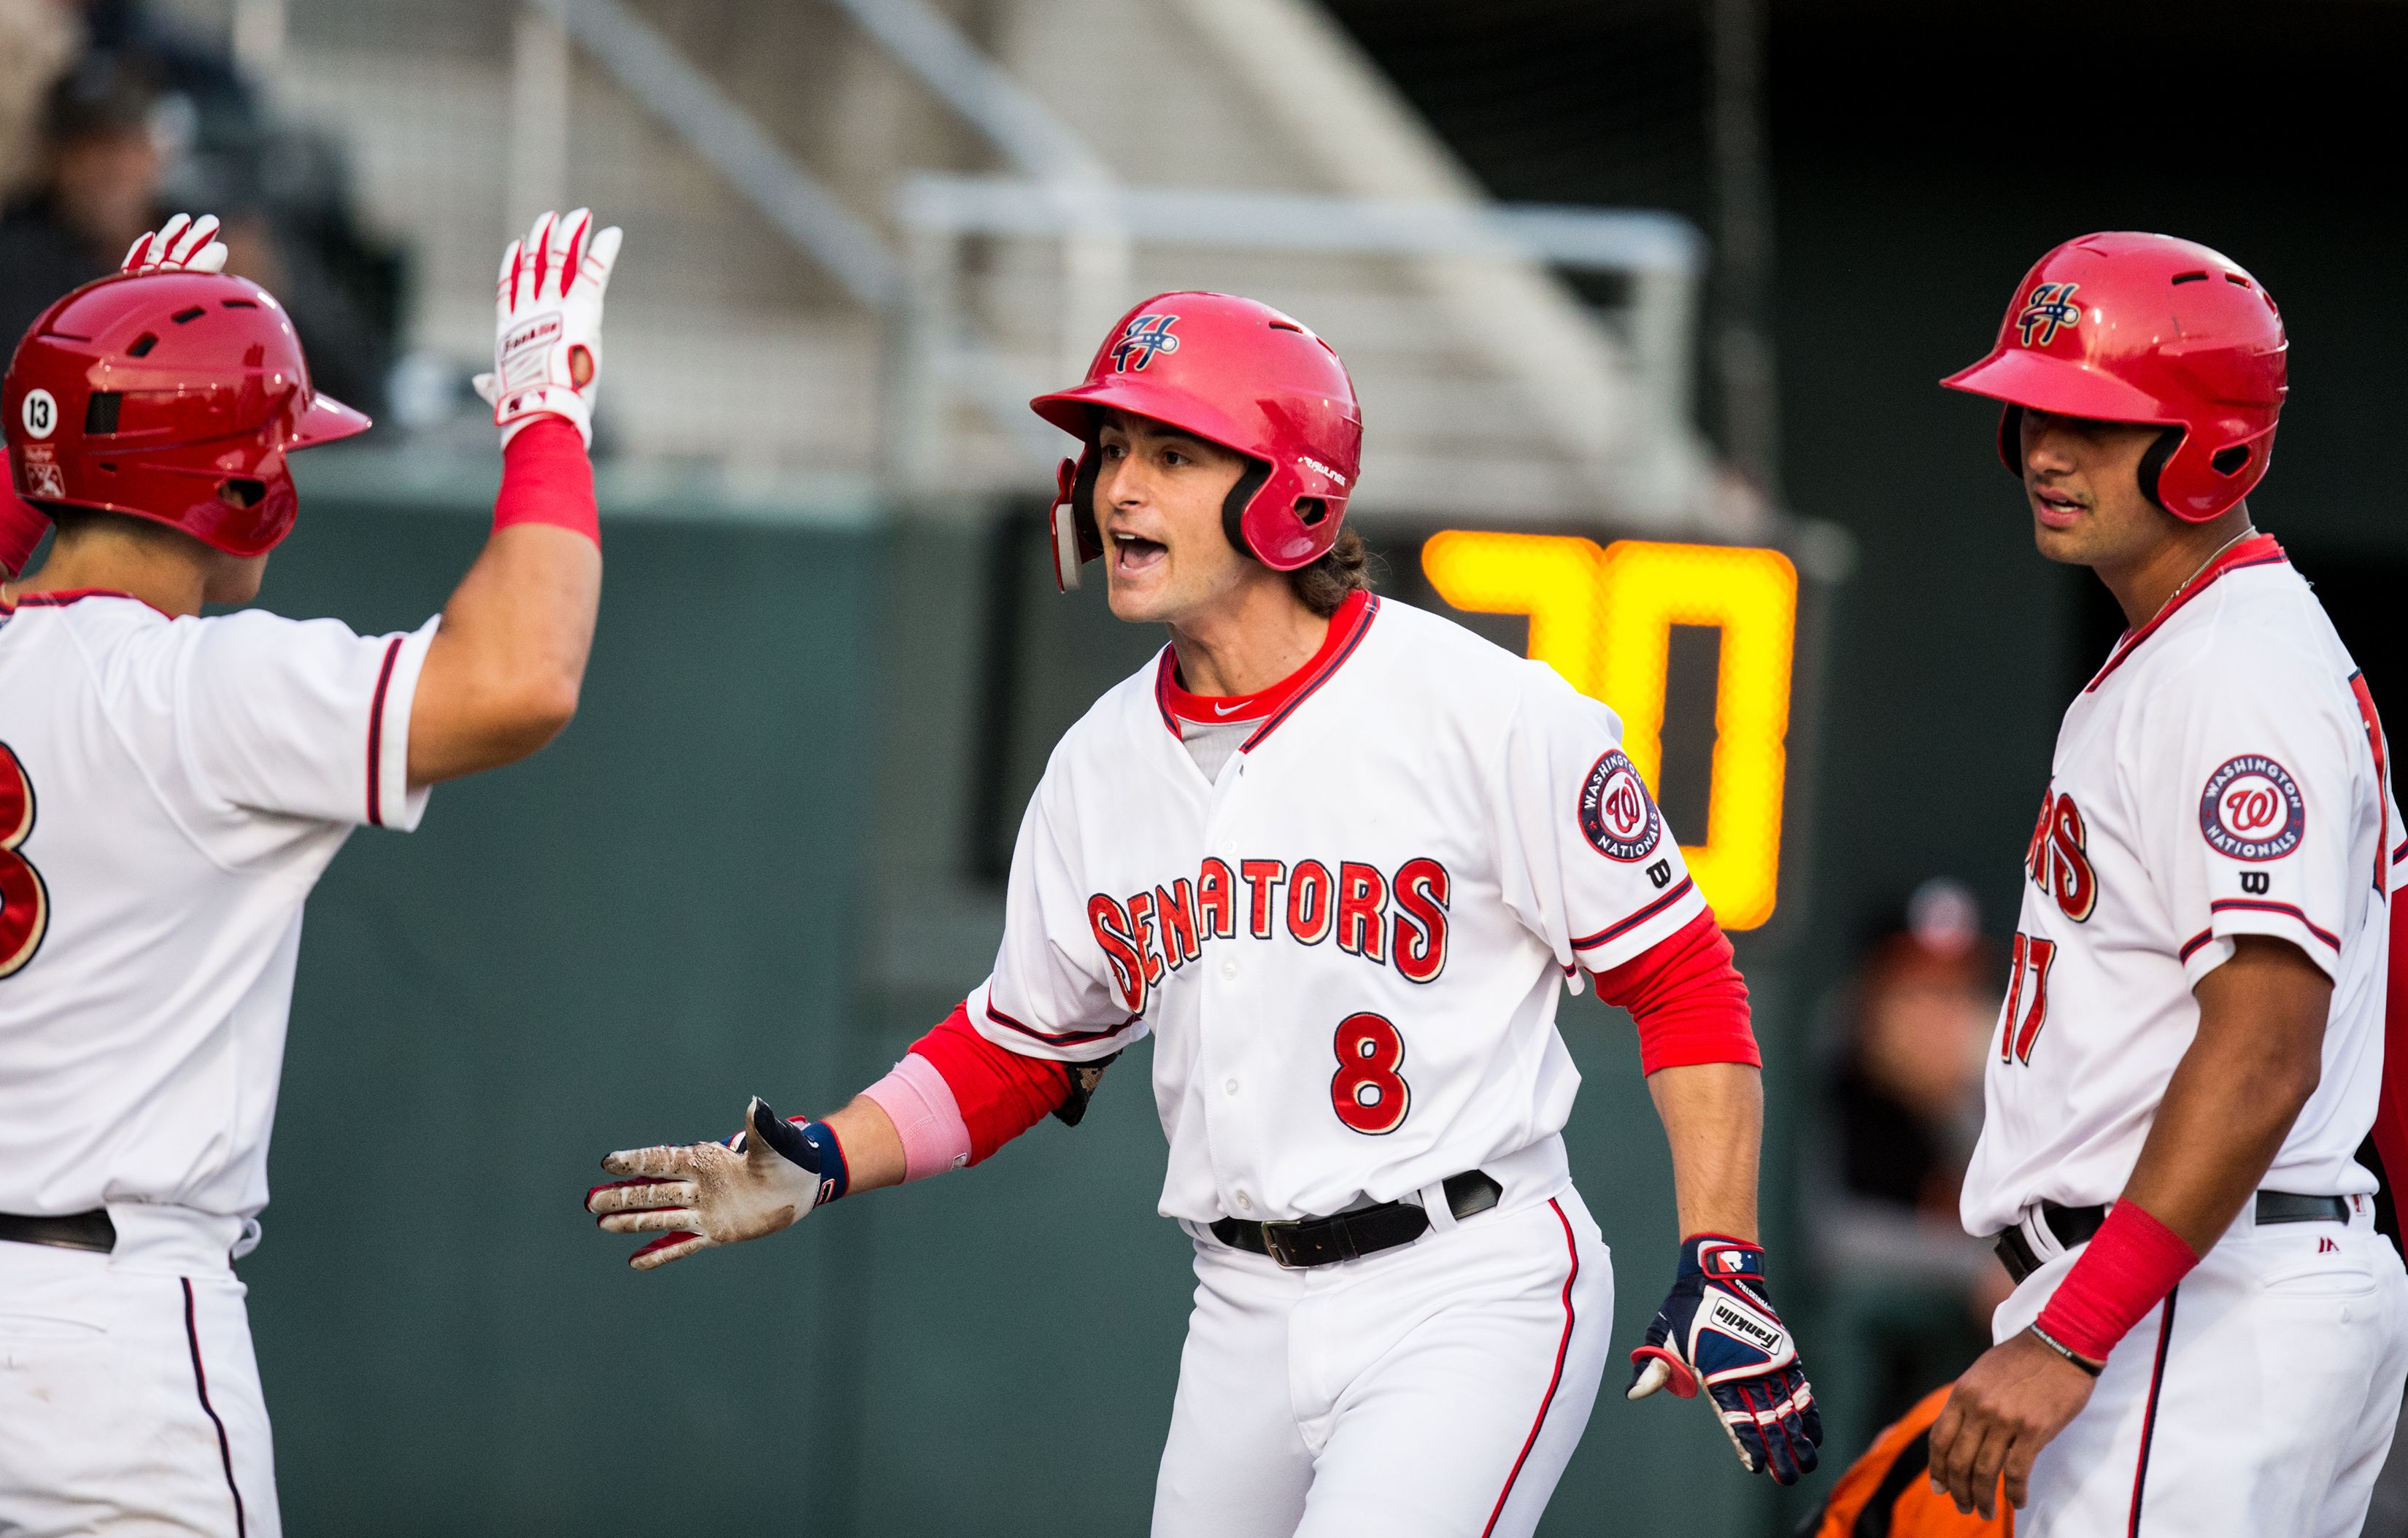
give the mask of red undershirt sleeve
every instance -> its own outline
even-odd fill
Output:
[[[1595,975],[1598,997],[1631,1013],[1640,1036],[1642,1070],[1648,1075],[1666,1068],[1727,1061],[1760,1067],[1761,1058],[1752,1031],[1746,985],[1733,964],[1734,949],[1709,908],[1672,934],[1627,962]]]
[[[1070,1089],[1071,1064],[1017,1054],[989,1040],[972,1026],[964,1004],[910,1048],[935,1067],[954,1095],[971,1143],[970,1164],[979,1163],[1067,1102]]]

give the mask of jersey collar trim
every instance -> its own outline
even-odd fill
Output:
[[[0,600],[0,615],[9,612],[14,608],[47,607],[64,607],[86,598],[114,598],[143,602],[132,594],[114,590],[95,589],[79,589],[22,594],[11,604]]]
[[[1350,593],[1332,616],[1325,639],[1312,657],[1293,673],[1263,690],[1246,695],[1223,697],[1193,694],[1178,679],[1175,647],[1166,646],[1158,661],[1154,696],[1165,723],[1174,738],[1182,737],[1179,724],[1182,719],[1207,725],[1234,724],[1284,716],[1285,710],[1319,686],[1357,642],[1379,601],[1366,591]],[[1249,738],[1240,750],[1249,748],[1269,730],[1268,725]]]
[[[2174,615],[2231,571],[2246,567],[2286,563],[2286,557],[2272,534],[2260,534],[2240,544],[2219,557],[2146,624],[2134,631],[2128,631],[2107,662],[2085,689],[2085,693],[2096,691],[2127,659]]]

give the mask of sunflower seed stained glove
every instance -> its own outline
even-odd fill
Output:
[[[606,1172],[628,1177],[589,1189],[584,1204],[606,1232],[663,1234],[629,1255],[631,1267],[650,1270],[710,1247],[758,1238],[794,1225],[817,1206],[842,1197],[849,1182],[845,1160],[833,1131],[821,1121],[786,1121],[755,1096],[747,1109],[747,1130],[724,1143],[654,1146],[612,1152],[601,1161]]]

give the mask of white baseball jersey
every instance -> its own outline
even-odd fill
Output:
[[[2312,1195],[2372,1192],[2376,1181],[2353,1157],[2373,1123],[2382,1070],[2389,891],[2408,871],[2373,702],[2316,599],[2270,535],[2228,550],[2148,624],[2126,637],[2066,714],[2032,842],[2008,994],[1987,1067],[1985,1124],[1965,1181],[1960,1216],[1971,1233],[1994,1234],[2041,1200],[2081,1206],[2112,1202],[2127,1184],[2171,1075],[2193,1040],[2200,1014],[2192,987],[2232,954],[2235,934],[2272,935],[2293,943],[2334,980],[2320,1080],[2262,1181],[2263,1188]]]
[[[1181,1219],[1290,1219],[1391,1199],[1527,1151],[1505,1181],[1508,1205],[1553,1194],[1567,1179],[1560,1140],[1579,1079],[1554,1021],[1561,986],[1625,962],[1684,927],[1704,909],[1672,836],[1621,749],[1618,718],[1540,662],[1523,661],[1440,618],[1364,594],[1333,619],[1330,640],[1297,689],[1207,779],[1167,706],[1176,660],[1171,650],[1105,695],[1058,744],[1021,827],[1010,880],[1005,934],[992,976],[970,995],[969,1016],[992,1041],[1030,1056],[1093,1061],[1153,1031],[1154,1094],[1171,1150],[1160,1210]]]
[[[414,827],[427,799],[405,782],[410,704],[435,621],[413,634],[362,638],[336,620],[295,622],[261,612],[172,619],[135,599],[114,594],[33,595],[0,612],[0,1212],[66,1215],[122,1201],[170,1203],[217,1217],[250,1218],[267,1203],[265,1166],[305,900],[353,824]]]

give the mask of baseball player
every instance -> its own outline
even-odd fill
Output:
[[[13,1535],[179,1533],[270,1538],[280,1531],[269,1431],[234,1260],[254,1248],[305,899],[353,826],[415,827],[434,783],[513,762],[542,747],[573,713],[595,622],[601,564],[584,436],[599,359],[601,302],[620,238],[579,211],[511,244],[499,285],[496,374],[482,382],[505,437],[505,470],[493,534],[441,616],[410,634],[362,637],[332,619],[299,623],[251,608],[201,619],[203,605],[247,605],[297,511],[286,455],[366,430],[367,419],[311,388],[306,358],[276,298],[227,274],[214,218],[178,219],[136,244],[122,272],[50,306],[17,348],[0,393],[15,491],[57,524],[48,560],[0,591],[0,1531]]]
[[[2042,555],[2096,570],[2131,626],[2065,714],[2035,830],[2006,1003],[1987,1072],[1985,1125],[1962,1192],[1967,1230],[1990,1236],[2019,1287],[1995,1315],[1995,1346],[1962,1376],[1931,1434],[1932,1477],[1965,1508],[1990,1515],[2000,1485],[2040,1538],[2142,1534],[2335,1538],[2358,1532],[2408,1379],[2408,1276],[2372,1224],[2375,1177],[2353,1157],[2377,1118],[2393,900],[2408,859],[2373,699],[2307,584],[2243,500],[2264,475],[2286,389],[2286,335],[2274,301],[2250,274],[2213,249],[2159,235],[2093,234],[2049,251],[2018,287],[1991,354],[1944,383],[2005,402],[1998,447],[2022,482]]]
[[[1169,628],[1159,658],[1105,695],[1059,744],[1023,821],[1010,872],[1005,933],[991,975],[882,1080],[827,1119],[782,1120],[756,1099],[733,1140],[612,1153],[586,1203],[607,1231],[657,1235],[630,1258],[643,1268],[789,1226],[826,1201],[978,1162],[1050,1112],[1075,1124],[1109,1062],[1151,1032],[1154,1095],[1171,1151],[1160,1208],[1192,1237],[1198,1285],[1154,1514],[1156,1535],[1529,1534],[1588,1417],[1607,1356],[1612,1289],[1608,1253],[1569,1177],[1562,1137],[1579,1078],[1554,1023],[1560,989],[1585,983],[1632,1010],[1674,1160],[1683,1239],[1674,1288],[1635,1357],[1632,1395],[1706,1385],[1744,1466],[1789,1483],[1814,1465],[1820,1421],[1754,1242],[1761,1101],[1756,1053],[1732,953],[1619,742],[1619,719],[1550,671],[1369,590],[1360,537],[1341,528],[1357,471],[1361,423],[1351,381],[1329,345],[1290,317],[1240,297],[1174,292],[1141,304],[1110,332],[1081,386],[1031,403],[1083,446],[1063,467],[1052,534],[1061,586],[1100,559],[1115,615]]]

